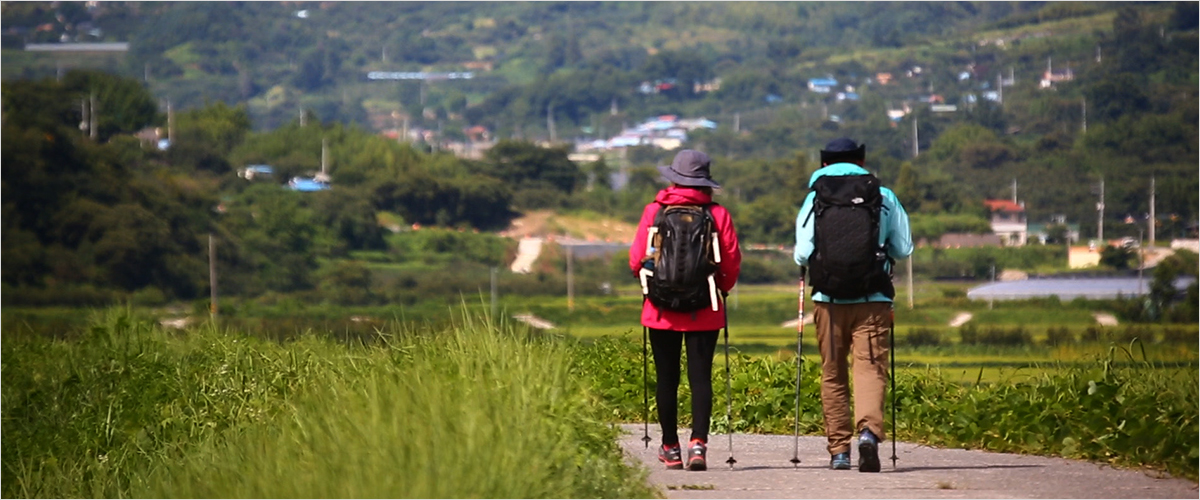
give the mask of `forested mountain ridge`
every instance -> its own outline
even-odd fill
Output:
[[[833,137],[848,135],[868,144],[869,165],[900,195],[922,237],[951,230],[980,230],[983,198],[1009,198],[1015,182],[1033,223],[1061,213],[1087,237],[1096,234],[1097,183],[1106,181],[1106,236],[1136,235],[1148,207],[1150,176],[1156,178],[1159,239],[1186,233],[1197,217],[1197,48],[1196,3],[617,3],[264,3],[4,2],[4,283],[13,287],[84,283],[184,297],[199,295],[205,232],[217,234],[228,276],[259,277],[230,284],[238,294],[306,290],[328,280],[353,282],[356,271],[323,265],[363,252],[396,251],[376,221],[394,216],[404,223],[489,230],[501,227],[518,211],[539,208],[586,210],[632,218],[659,183],[652,166],[668,161],[673,152],[638,146],[627,150],[628,188],[615,192],[599,181],[618,166],[613,158],[576,168],[566,157],[571,147],[537,148],[524,140],[546,140],[551,117],[561,138],[603,138],[651,116],[666,114],[713,119],[717,129],[693,133],[686,145],[713,153],[726,204],[748,242],[786,243],[818,148]],[[72,41],[129,41],[129,52],[104,70],[124,77],[81,72],[19,48],[65,38]],[[468,126],[484,126],[499,142],[481,160],[471,161],[398,143],[377,133],[402,124],[427,131],[433,143],[463,139]],[[239,179],[235,172],[249,164],[268,163],[279,173],[274,183],[315,172],[326,159],[332,166],[333,190],[299,195]],[[165,101],[176,111],[171,149],[157,152],[128,136],[148,123],[166,128]],[[367,72],[471,72],[474,77],[428,81],[371,81]],[[80,137],[81,105],[92,94],[100,112],[96,141]],[[812,78],[837,79],[830,93],[808,87]],[[675,83],[644,94],[643,83]],[[154,272],[134,273],[139,262]]]

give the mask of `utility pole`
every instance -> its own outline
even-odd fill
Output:
[[[734,121],[734,132],[736,133],[740,132],[740,112],[735,112]]]
[[[567,297],[568,311],[574,311],[574,291],[573,268],[573,246],[568,244],[569,245],[565,245],[567,253]]]
[[[1105,203],[1104,184],[1104,180],[1101,176],[1099,187],[1099,194],[1100,198],[1097,204],[1098,217],[1097,238],[1099,240],[1099,244],[1103,245],[1104,237],[1103,227]]]
[[[1144,250],[1142,242],[1143,241],[1144,233],[1143,229],[1139,226],[1139,242],[1137,250],[1138,256],[1138,294],[1140,297],[1143,293],[1143,274],[1144,262],[1143,260]]]
[[[174,122],[172,105],[170,100],[168,99],[167,103],[168,125],[168,144],[172,144],[175,136],[174,131]]]
[[[98,135],[97,126],[98,121],[96,107],[96,97],[94,92],[90,94],[90,114],[89,135],[92,140],[96,140]]]
[[[1085,135],[1087,131],[1086,98],[1083,98],[1081,106],[1082,114],[1082,131]]]
[[[913,122],[913,157],[916,158],[919,154],[919,141],[918,124],[918,120],[914,115]]]
[[[998,73],[997,80],[998,103],[1003,104],[1003,78],[1001,74]]]
[[[90,126],[90,122],[88,104],[88,99],[81,99],[81,121],[79,126],[85,138],[88,136],[88,130]]]
[[[1018,204],[1017,185],[1017,180],[1018,179],[1014,178],[1012,184],[1012,200],[1014,204]]]
[[[330,178],[328,172],[328,157],[327,138],[322,137],[321,158],[321,166],[320,173],[314,179],[321,182],[330,182]]]
[[[547,109],[547,128],[549,133],[550,139],[550,143],[552,144],[556,142],[556,135],[555,124],[553,116],[553,104],[548,104]]]
[[[208,238],[209,255],[210,301],[210,314],[213,319],[217,318],[218,312],[217,272],[216,269],[216,251],[215,240],[210,232]]]
[[[1150,188],[1149,218],[1148,223],[1149,246],[1153,248],[1155,246],[1156,236],[1156,228],[1155,197],[1156,185],[1155,178],[1152,174]]]
[[[305,128],[306,123],[306,119],[305,115],[304,110],[301,106],[299,109],[300,126]]]

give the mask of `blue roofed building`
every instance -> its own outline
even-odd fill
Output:
[[[828,78],[816,78],[808,80],[808,86],[809,90],[820,93],[829,93],[834,88],[838,86],[838,81],[835,79],[826,77]]]
[[[301,192],[310,192],[326,190],[331,188],[329,184],[311,178],[293,177],[287,184],[288,189]]]

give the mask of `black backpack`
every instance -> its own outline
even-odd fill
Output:
[[[810,260],[810,280],[815,290],[835,299],[857,299],[878,292],[892,299],[895,294],[890,273],[884,264],[890,260],[883,245],[879,244],[882,197],[879,180],[875,176],[869,175],[822,176],[812,185],[816,193],[810,218],[815,216],[814,249]]]
[[[714,243],[715,225],[708,205],[660,205],[651,230],[650,242],[655,252],[643,259],[643,264],[652,259],[653,276],[649,278],[647,296],[652,303],[661,308],[681,312],[690,312],[712,306],[709,278],[716,272],[718,259]]]

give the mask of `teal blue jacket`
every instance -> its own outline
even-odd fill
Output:
[[[907,257],[913,252],[913,246],[907,213],[895,195],[890,189],[881,186],[882,203],[879,240],[880,245],[885,245],[888,255],[894,259],[902,259]],[[796,243],[793,256],[796,263],[801,266],[808,266],[808,260],[814,249],[814,229],[815,223],[809,215],[812,210],[816,191],[810,191],[799,212],[796,221]],[[822,168],[813,173],[810,179],[809,188],[822,176],[867,175],[868,171],[857,165],[849,163],[836,163]],[[869,296],[858,299],[833,299],[821,293],[814,291],[811,299],[816,302],[849,303],[878,302],[891,302],[892,300],[881,293],[874,293]]]

